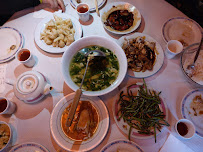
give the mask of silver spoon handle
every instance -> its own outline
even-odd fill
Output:
[[[70,110],[68,114],[67,123],[66,122],[67,127],[70,127],[72,123],[72,121],[74,117],[76,109],[82,93],[82,88],[81,90],[83,82],[85,77],[89,62],[89,59],[86,60],[88,60],[86,66],[85,72],[83,78],[81,82],[80,88],[77,90],[76,91],[73,102],[72,103]]]
[[[82,91],[80,88],[77,90],[76,91],[73,102],[72,103],[70,110],[68,114],[67,123],[66,122],[67,127],[70,127],[72,123],[72,121],[74,117],[75,112],[79,101],[82,93]]]
[[[195,56],[193,64],[194,63],[195,63],[197,59],[201,49],[202,41],[203,43],[203,38],[202,38],[197,51]]]

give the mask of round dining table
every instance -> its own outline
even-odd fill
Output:
[[[35,35],[35,30],[39,22],[49,15],[55,13],[48,9],[34,9],[30,8],[21,11],[14,14],[10,20],[5,23],[2,27],[12,27],[18,30],[23,35],[23,48],[29,49],[34,56],[36,63],[32,68],[26,67],[14,58],[4,63],[0,64],[1,79],[0,84],[0,95],[7,98],[16,104],[16,111],[11,115],[0,115],[0,120],[9,123],[12,129],[12,143],[7,151],[16,145],[28,142],[33,142],[38,143],[46,147],[51,152],[61,152],[66,151],[59,146],[52,136],[50,126],[50,120],[51,114],[55,106],[63,97],[68,95],[74,91],[65,83],[62,71],[62,59],[63,53],[49,53],[43,50],[36,44],[34,39]],[[161,96],[167,105],[169,120],[168,118],[169,127],[165,127],[157,137],[157,143],[154,142],[154,138],[144,139],[132,139],[137,144],[146,152],[156,152],[160,151],[169,152],[170,147],[176,146],[177,151],[184,151],[181,145],[187,146],[188,151],[200,152],[203,151],[203,138],[196,134],[190,139],[184,139],[180,138],[175,131],[174,126],[177,120],[183,118],[181,114],[181,103],[185,95],[192,90],[199,88],[186,78],[181,69],[180,60],[181,54],[172,59],[164,58],[164,62],[160,70],[156,73],[149,77],[145,78],[146,83],[153,89],[161,92]],[[166,46],[162,33],[162,28],[165,22],[171,18],[176,17],[188,17],[164,0],[126,0],[124,1],[133,4],[140,12],[141,16],[141,23],[138,29],[137,29],[128,35],[137,32],[143,33],[151,36],[159,43],[164,51]],[[33,104],[28,104],[18,99],[14,93],[13,86],[6,84],[4,80],[9,79],[16,80],[19,75],[27,71],[30,71],[35,70],[40,72],[46,77],[48,81],[53,87],[53,91],[38,102]],[[107,94],[99,97],[107,107],[110,119],[108,132],[105,137],[96,147],[91,150],[93,152],[98,152],[106,145],[116,140],[128,140],[128,136],[121,132],[121,131],[116,124],[113,114],[113,105],[115,98],[119,93],[122,88],[137,82],[142,82],[142,79],[134,78],[126,75],[123,81],[118,88]],[[122,35],[113,34],[104,28],[100,18],[95,11],[90,11],[90,20],[86,22],[80,21],[77,12],[71,4],[70,0],[63,0],[66,6],[66,10],[64,13],[73,16],[80,22],[82,29],[82,37],[85,37],[95,35],[106,37],[116,42]],[[105,4],[98,10],[101,11],[110,3],[120,1],[122,0],[106,0]],[[166,143],[170,135],[174,137],[173,138],[167,148]],[[179,141],[179,149],[175,142]]]

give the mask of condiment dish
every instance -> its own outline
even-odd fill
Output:
[[[181,119],[177,121],[175,125],[175,130],[180,137],[184,139],[188,139],[192,138],[195,133],[195,127],[194,125],[190,120],[186,119]]]

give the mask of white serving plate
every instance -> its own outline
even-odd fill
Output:
[[[122,47],[124,40],[125,39],[132,39],[137,37],[140,36],[142,37],[145,36],[145,40],[149,41],[150,42],[155,42],[156,44],[156,48],[157,52],[155,52],[156,54],[156,59],[154,65],[153,70],[149,71],[150,70],[146,70],[145,72],[140,71],[142,72],[135,72],[129,69],[128,70],[128,75],[129,75],[136,78],[145,78],[151,76],[156,73],[160,70],[164,62],[164,54],[163,50],[161,46],[155,39],[150,36],[146,34],[136,32],[136,33],[133,34],[128,36],[123,36],[117,41],[120,46]]]
[[[65,52],[68,48],[70,46],[66,46],[62,48],[58,47],[53,47],[52,45],[48,45],[43,41],[45,40],[40,40],[40,33],[42,33],[45,28],[47,22],[48,23],[51,19],[55,19],[54,18],[53,14],[51,15],[50,15],[43,19],[41,21],[37,26],[35,30],[35,34],[34,38],[37,45],[43,50],[50,53],[61,53]],[[63,19],[71,19],[73,26],[75,30],[75,36],[74,34],[75,41],[79,39],[80,37],[81,39],[82,33],[82,28],[78,20],[74,17],[70,15],[63,13],[54,13],[57,16],[61,17]]]

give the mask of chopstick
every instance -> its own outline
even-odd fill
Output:
[[[100,17],[100,15],[98,7],[98,2],[99,1],[95,0],[96,11],[98,16]]]

